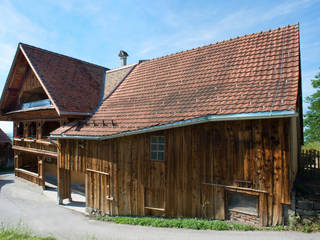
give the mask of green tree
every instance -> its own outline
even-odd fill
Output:
[[[320,73],[318,73],[315,77],[315,79],[312,79],[312,85],[317,91],[313,94],[309,96],[306,98],[306,102],[310,104],[308,108],[307,112],[305,115],[304,124],[305,130],[304,134],[306,143],[320,142]]]

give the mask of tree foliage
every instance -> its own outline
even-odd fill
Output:
[[[312,85],[317,91],[313,94],[309,96],[306,98],[306,102],[310,104],[306,113],[305,116],[304,122],[305,132],[304,132],[306,143],[319,142],[320,142],[320,71],[314,78],[312,81]]]

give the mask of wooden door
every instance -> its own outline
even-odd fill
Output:
[[[166,206],[166,201],[165,178],[165,163],[163,162],[152,161],[149,165],[147,171],[147,183],[145,186],[145,215],[161,216],[165,216]]]
[[[93,208],[93,209],[97,209],[109,215],[112,215],[111,208],[113,199],[111,186],[110,181],[110,177],[109,173],[104,171],[104,172],[97,170],[87,168],[87,190],[86,194],[87,198],[87,206]]]

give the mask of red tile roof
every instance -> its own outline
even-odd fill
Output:
[[[4,131],[3,133],[3,131],[0,127],[0,143],[9,143],[12,141],[10,139]]]
[[[76,59],[45,50],[31,46],[26,44],[20,43],[20,45],[44,85],[50,96],[60,112],[91,113],[98,105],[101,95],[104,75],[107,68],[106,68]]]
[[[70,125],[59,129],[51,134],[80,135],[95,136],[112,135],[159,125],[211,115],[216,115],[281,111],[286,110],[296,110],[300,70],[299,31],[298,24],[244,36],[151,60],[138,64],[109,98],[105,100],[96,113],[84,124]]]

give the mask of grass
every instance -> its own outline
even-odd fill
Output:
[[[177,218],[169,219],[165,218],[149,217],[136,217],[116,216],[114,217],[107,216],[103,217],[96,217],[97,220],[119,223],[117,224],[127,224],[145,226],[159,227],[174,228],[181,228],[201,230],[228,230],[249,231],[258,230],[258,227],[250,225],[247,225],[216,220],[209,220],[193,218]]]
[[[287,231],[312,232],[320,232],[320,225],[316,223],[311,223],[307,224],[305,223],[299,222],[295,219],[291,226],[278,226],[262,227],[245,224],[216,220],[209,220],[193,218],[174,218],[172,219],[156,217],[140,217],[118,216],[110,217],[112,216],[107,216],[103,217],[94,217],[99,220],[121,224],[125,224],[145,226],[159,227],[174,228],[182,228],[200,230],[212,230],[223,231],[227,230],[240,231]]]
[[[0,240],[54,240],[57,238],[51,237],[45,237],[37,236],[31,233],[27,228],[23,227],[20,225],[16,226],[18,227],[11,227],[7,226],[7,227],[4,226],[0,227]]]

